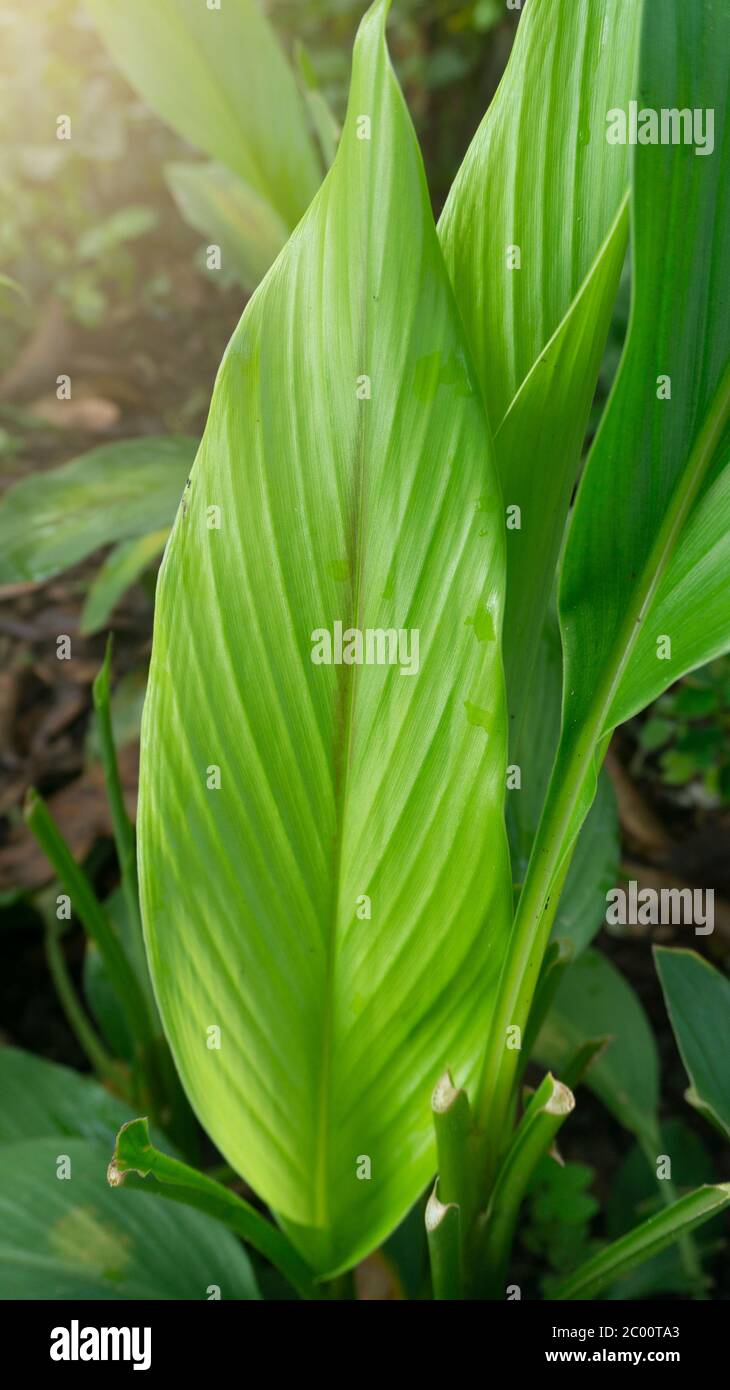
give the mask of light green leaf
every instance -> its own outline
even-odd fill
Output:
[[[293,74],[269,24],[255,0],[225,0],[219,9],[208,8],[202,0],[123,0],[86,0],[86,5],[113,58],[145,101],[183,138],[229,168],[274,206],[289,228],[294,226],[314,195],[321,177],[303,103]]]
[[[321,1273],[350,1266],[395,1227],[434,1172],[429,1094],[448,1064],[460,1086],[475,1079],[508,927],[511,897],[503,822],[506,729],[499,645],[504,585],[503,527],[490,437],[438,244],[417,142],[386,54],[383,0],[364,19],[356,46],[349,111],[335,164],[304,220],[247,308],[221,368],[185,514],[180,513],[161,570],[143,743],[139,829],[142,902],[151,966],[163,1019],[190,1099],[223,1154],[282,1218],[299,1247]],[[345,629],[419,632],[419,662],[393,664],[314,664],[338,622]],[[209,505],[220,507],[220,527],[209,526]],[[220,1028],[220,1049],[207,1044],[212,1026]]]
[[[115,607],[126,591],[163,552],[169,532],[169,526],[143,536],[123,542],[116,546],[95,575],[90,586],[81,616],[80,628],[81,634],[90,634],[98,631],[106,625]]]
[[[707,528],[726,529],[730,499],[728,416],[730,412],[730,243],[728,239],[730,123],[726,101],[727,60],[730,53],[730,14],[723,0],[691,6],[672,0],[665,7],[647,6],[643,36],[641,98],[646,108],[714,108],[714,154],[698,153],[693,144],[638,145],[634,153],[634,299],[628,341],[617,380],[579,490],[563,565],[560,608],[566,658],[565,724],[559,772],[588,758],[608,732],[648,703],[689,668],[711,657],[730,643],[730,591],[726,583],[727,537],[714,546]],[[696,554],[698,530],[708,548],[699,576],[691,571],[690,557]],[[665,378],[671,383],[671,399],[661,399]]]
[[[730,1204],[730,1183],[704,1186],[684,1196],[658,1214],[646,1220],[627,1234],[597,1253],[552,1292],[554,1300],[592,1299],[614,1280],[657,1254],[719,1213]]]
[[[328,169],[334,160],[341,131],[330,105],[321,90],[315,69],[304,45],[300,41],[295,41],[295,54],[303,84],[304,93],[325,169]]]
[[[103,445],[51,471],[31,475],[10,488],[0,502],[0,585],[48,578],[77,563],[97,549],[112,542],[136,538],[172,524],[195,453],[196,441],[182,436],[152,437]]]
[[[253,1274],[244,1248],[218,1224],[195,1210],[155,1206],[152,1197],[138,1192],[115,1192],[107,1185],[105,1152],[94,1144],[64,1135],[4,1145],[0,1150],[0,1299],[207,1300],[211,1284],[219,1286],[222,1298],[247,1300],[259,1298]],[[68,1159],[70,1176],[63,1178],[59,1160]]]
[[[81,1076],[73,1070],[10,1047],[2,1047],[0,1051],[0,1145],[55,1135],[85,1138],[101,1146],[102,1152],[108,1147],[120,1126],[131,1117],[128,1108],[93,1080]]]
[[[633,96],[641,4],[616,5],[615,0],[531,0],[521,19],[507,70],[451,190],[440,224],[446,261],[473,351],[492,425],[506,508],[519,506],[521,525],[507,529],[508,595],[504,653],[511,721],[511,748],[520,751],[531,665],[551,585],[625,252],[627,228],[628,149],[607,144],[606,112]]]
[[[718,1128],[730,1137],[730,1074],[728,1064],[730,1053],[730,981],[694,951],[656,947],[654,951],[656,966],[677,1044],[691,1083],[687,1098],[692,1105]]]
[[[698,577],[687,568],[701,533],[709,544],[712,524],[706,509],[713,502],[717,527],[727,527],[729,515],[722,498],[730,489],[723,436],[730,445],[730,274],[728,148],[730,142],[726,74],[730,43],[730,14],[723,0],[690,6],[671,0],[663,6],[645,5],[640,84],[641,109],[714,111],[714,154],[698,154],[692,144],[639,144],[633,151],[633,304],[627,344],[618,377],[580,485],[564,556],[559,602],[565,659],[563,722],[561,743],[511,938],[510,959],[490,1048],[492,1069],[503,1019],[524,1016],[535,984],[557,894],[577,834],[595,794],[597,776],[612,730],[691,666],[710,657],[730,642],[730,593],[725,562],[727,539],[711,545]],[[504,1109],[510,1061],[504,1064],[495,1107]],[[671,399],[659,399],[659,378],[671,378]],[[663,604],[666,585],[673,594],[671,614]],[[676,587],[677,566],[687,582]]]
[[[610,962],[596,951],[588,950],[577,962],[566,970],[549,1014],[536,1043],[534,1053],[542,1065],[548,1066],[560,1077],[562,1067],[587,1040],[610,1035],[611,1043],[595,1060],[586,1074],[585,1082],[622,1124],[656,1152],[657,1116],[659,1093],[659,1064],[654,1038],[642,1005],[630,985]]]
[[[234,271],[245,289],[253,290],[272,264],[287,239],[289,228],[270,203],[236,175],[218,163],[180,163],[166,164],[165,176],[182,214],[190,225],[221,248],[222,269]]]
[[[501,424],[517,394],[581,290],[613,224],[628,187],[628,150],[607,144],[606,110],[626,103],[633,93],[641,5],[616,6],[612,0],[531,0],[522,16],[505,75],[459,170],[442,215],[439,231],[495,428]],[[521,269],[507,269],[507,250],[513,246],[521,249]]]

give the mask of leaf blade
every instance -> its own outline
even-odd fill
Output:
[[[227,270],[232,264],[244,289],[252,291],[260,281],[284,245],[288,234],[287,226],[271,204],[224,166],[213,163],[174,162],[165,166],[165,177],[180,210],[188,223],[196,230],[214,240],[221,248],[222,267]]]
[[[554,1290],[552,1296],[557,1300],[593,1298],[609,1283],[657,1254],[719,1213],[730,1204],[730,1183],[705,1186],[684,1196],[663,1211],[647,1220],[591,1258],[572,1275]]]
[[[727,222],[727,187],[723,175],[730,150],[730,123],[723,108],[725,57],[730,49],[730,15],[714,0],[691,10],[674,3],[674,23],[647,6],[643,33],[641,95],[647,107],[658,109],[668,103],[718,109],[717,149],[712,158],[698,157],[692,145],[638,145],[634,153],[634,302],[623,362],[578,494],[566,550],[559,598],[566,657],[566,737],[572,737],[595,706],[598,739],[652,697],[658,683],[670,683],[681,671],[658,656],[652,610],[657,591],[723,439],[730,408],[730,340],[727,281],[730,243],[721,241]],[[658,678],[645,693],[629,683],[633,653],[642,638],[653,646]],[[673,627],[677,643],[688,622],[675,616]],[[671,381],[671,399],[659,396],[665,377]],[[694,247],[690,266],[684,252],[689,238]],[[604,530],[610,513],[611,537]],[[702,627],[699,611],[691,617]],[[627,700],[627,682],[634,697]]]
[[[348,1266],[396,1225],[434,1170],[429,1095],[448,1062],[462,1081],[473,1079],[509,917],[509,884],[502,818],[505,724],[498,644],[504,578],[501,520],[489,435],[435,234],[420,157],[383,40],[385,4],[377,3],[363,22],[356,50],[349,114],[332,171],[302,224],[254,298],[224,359],[203,447],[193,473],[187,515],[179,518],[161,571],[151,678],[144,720],[139,831],[145,928],[161,1011],[192,1103],[229,1161],[244,1172],[320,1273]],[[417,679],[386,666],[314,665],[311,636],[342,618],[361,630],[425,630],[426,648]],[[205,795],[205,768],[223,761],[227,800]],[[206,530],[203,507],[219,495],[224,530]],[[220,1052],[207,1050],[203,1028],[227,1019]],[[372,140],[358,138],[358,117],[370,113]],[[372,377],[372,400],[356,396],[363,372]],[[372,920],[355,916],[361,894],[372,902]],[[357,1180],[360,1157],[372,1160],[373,1179]],[[396,1158],[391,1134],[399,1133],[409,1161]],[[248,463],[244,473],[234,464],[245,439]],[[236,1123],[224,1116],[234,1091]]]
[[[31,475],[11,487],[0,502],[0,584],[45,580],[85,558],[95,550],[111,542],[137,538],[172,523],[195,453],[196,441],[181,436],[145,438],[104,445],[50,471]]]
[[[3,1145],[0,1149],[0,1294],[5,1298],[32,1299],[208,1299],[208,1285],[217,1284],[223,1298],[250,1300],[260,1297],[247,1255],[231,1234],[197,1211],[153,1211],[150,1197],[137,1192],[114,1194],[105,1183],[105,1151],[82,1139],[64,1137],[61,1155],[57,1136]],[[68,1160],[68,1179],[59,1180],[59,1157]]]
[[[584,1080],[619,1121],[647,1145],[655,1143],[659,1097],[659,1063],[653,1035],[641,1003],[627,982],[610,962],[594,950],[589,950],[565,971],[551,1010],[535,1045],[534,1053],[543,1065],[551,1066],[560,1076],[562,1067],[587,1040],[601,1036],[611,1038],[609,1045],[590,1066]]]
[[[607,110],[633,96],[641,5],[618,6],[610,0],[531,0],[521,19],[505,75],[457,175],[439,224],[445,256],[472,349],[493,429],[508,519],[508,596],[505,629],[505,663],[509,703],[512,756],[520,763],[533,657],[551,587],[626,248],[627,228],[628,150],[609,145],[604,137]]]
[[[218,11],[192,0],[158,0],[153,9],[141,0],[86,0],[86,5],[113,58],[145,101],[185,139],[228,167],[271,202],[290,227],[296,223],[316,191],[320,174],[302,103],[292,71],[265,16],[253,0],[227,0]]]

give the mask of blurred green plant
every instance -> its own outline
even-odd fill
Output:
[[[122,887],[105,903],[99,900],[89,876],[76,860],[42,797],[30,788],[25,805],[25,819],[53,868],[62,892],[55,897],[45,894],[40,905],[46,922],[45,941],[49,969],[68,1023],[99,1079],[129,1103],[147,1110],[184,1152],[197,1153],[197,1128],[184,1095],[162,1029],[154,997],[143,943],[136,864],[136,837],[123,800],[111,711],[111,637],[93,689],[96,729]],[[61,940],[72,911],[83,926],[89,941],[86,979],[91,1007],[102,1035],[95,1033],[66,964]]]
[[[215,158],[209,162],[174,161],[165,166],[169,185],[189,223],[218,244],[223,272],[251,291],[269,267],[311,199],[336,148],[337,131],[306,53],[300,52],[303,92],[257,0],[231,0],[211,25],[210,14],[194,0],[160,0],[152,22],[146,0],[87,0],[86,6],[118,65],[147,102],[181,136]],[[45,0],[31,25],[8,23],[9,45],[17,71],[24,74],[30,40],[42,71],[54,79],[43,84],[44,103],[34,111],[32,141],[15,147],[12,193],[17,185],[19,209],[0,240],[0,264],[7,258],[24,284],[26,238],[30,232],[40,237],[42,262],[56,290],[86,327],[98,325],[109,307],[104,285],[113,280],[118,293],[130,293],[136,269],[128,244],[157,226],[157,210],[134,203],[100,217],[83,161],[93,158],[106,168],[126,152],[125,112],[140,110],[129,98],[108,103],[115,117],[111,129],[98,122],[83,81],[84,57],[56,63],[54,42],[66,21],[76,36],[90,38],[88,17],[70,0]],[[81,629],[90,633],[104,626],[121,595],[161,554],[195,450],[195,441],[149,439],[109,444],[48,473],[21,480],[0,501],[1,583],[8,585],[47,578],[108,543],[115,546],[90,589]],[[30,179],[52,196],[58,185],[67,201],[46,220],[46,205],[24,200]],[[57,115],[63,108],[73,111],[71,140],[54,140]],[[16,452],[18,436],[6,431],[5,453]],[[98,101],[108,100],[109,81],[99,82]],[[11,300],[17,283],[6,275],[2,283]],[[44,287],[32,274],[28,281],[31,293]],[[166,500],[149,508],[162,488]],[[99,65],[99,53],[89,61],[92,73]],[[20,106],[20,78],[13,93]],[[90,143],[89,124],[98,143]]]
[[[638,752],[632,763],[632,772],[658,776],[668,787],[700,786],[712,804],[730,804],[730,657],[724,656],[695,671],[657,700],[648,717],[638,727]]]
[[[314,195],[327,166],[318,133],[324,126],[314,124],[312,102],[306,102],[293,70],[257,0],[230,0],[213,14],[194,0],[158,0],[152,14],[147,0],[86,0],[86,6],[113,58],[140,96],[180,136],[209,157],[209,162],[177,162],[166,167],[167,180],[185,218],[221,250],[221,267],[233,267],[243,287],[252,290],[270,265]],[[316,80],[310,67],[309,90],[316,91]],[[332,158],[334,144],[325,151]]]
[[[156,169],[171,139],[148,115],[117,76],[98,43],[78,0],[39,0],[31,7],[5,7],[0,16],[0,75],[4,96],[0,118],[0,194],[4,206],[0,235],[0,267],[23,287],[28,301],[10,309],[21,331],[29,321],[29,304],[38,305],[50,290],[61,300],[70,316],[87,328],[98,328],[114,303],[138,287],[140,269],[134,243],[160,226]],[[71,120],[71,139],[57,138],[57,120],[64,114]],[[149,145],[153,159],[139,159],[140,139]]]
[[[13,147],[0,177],[11,213],[0,233],[0,256],[35,301],[50,285],[85,328],[99,327],[116,298],[131,295],[139,275],[133,244],[160,225],[161,208],[137,200],[112,208],[120,189],[159,200],[151,164],[126,157],[142,128],[159,158],[189,142],[213,158],[206,160],[169,159],[164,166],[166,181],[186,221],[221,251],[221,284],[236,278],[244,289],[254,290],[285,242],[335,155],[339,129],[333,109],[342,112],[349,71],[347,54],[361,7],[358,0],[310,0],[270,5],[270,15],[283,35],[298,35],[291,64],[257,0],[230,0],[210,24],[195,0],[159,0],[152,25],[147,0],[42,0],[32,14],[3,17],[8,74],[13,73],[9,114],[28,135]],[[108,506],[112,493],[137,487],[144,503],[161,448],[152,440],[114,443],[38,478],[19,481],[0,502],[0,537],[6,537],[0,583],[11,585],[57,573],[105,544],[115,545],[89,594],[81,625],[87,633],[103,627],[128,586],[159,557],[176,508],[172,505],[143,532],[130,533],[124,509]],[[393,48],[418,110],[420,94],[453,87],[484,58],[484,35],[507,16],[497,0],[442,0],[424,5],[407,0],[396,14]],[[41,77],[42,100],[34,104],[30,131],[24,114],[28,70]],[[447,164],[451,169],[463,138],[463,119],[436,123],[452,132]],[[22,449],[23,434],[9,429],[0,432],[0,451],[9,456]],[[72,111],[72,140],[54,140],[56,119],[60,111]],[[89,542],[82,549],[63,540],[78,531],[82,517]],[[115,63],[147,105],[141,108],[109,63]],[[21,298],[7,311],[24,324],[29,310]],[[175,142],[145,109],[156,111],[179,138]],[[94,41],[91,20],[109,49],[109,60]],[[137,464],[147,451],[151,471],[144,479]],[[78,480],[82,475],[87,496],[79,514]],[[129,176],[140,165],[146,171],[141,186]],[[475,97],[480,113],[485,101],[478,84]],[[110,494],[105,496],[105,470],[109,470]],[[6,275],[5,289],[20,288]]]

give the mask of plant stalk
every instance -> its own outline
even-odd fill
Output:
[[[44,940],[48,967],[58,998],[68,1022],[80,1046],[101,1082],[112,1086],[117,1093],[127,1096],[127,1088],[124,1084],[124,1069],[107,1051],[91,1025],[75,989],[65,958],[56,921],[48,920],[45,927]]]
[[[264,1217],[241,1197],[194,1168],[156,1149],[150,1141],[147,1119],[139,1118],[124,1125],[117,1135],[115,1150],[107,1175],[110,1186],[140,1187],[199,1210],[221,1222],[268,1259],[305,1299],[318,1298],[319,1290],[311,1270],[282,1230]]]
[[[462,1254],[461,1213],[457,1204],[445,1204],[440,1201],[438,1194],[439,1183],[438,1178],[427,1204],[425,1218],[434,1299],[441,1301],[459,1300],[462,1296]]]
[[[480,1293],[487,1298],[503,1297],[506,1273],[519,1211],[529,1182],[537,1164],[550,1147],[556,1134],[574,1108],[575,1102],[572,1092],[548,1073],[531,1099],[497,1176],[486,1217],[477,1268]]]
[[[30,789],[26,797],[25,814],[26,821],[69,896],[75,913],[98,948],[123,1008],[137,1049],[140,1063],[158,1104],[161,1098],[154,1054],[154,1037],[146,1000],[122,946],[84,871],[74,858],[54,819],[36,789]]]

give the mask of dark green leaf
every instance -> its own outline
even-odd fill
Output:
[[[689,950],[656,947],[655,961],[675,1036],[691,1085],[687,1098],[705,1117],[730,1136],[730,987],[730,981],[700,956]]]

